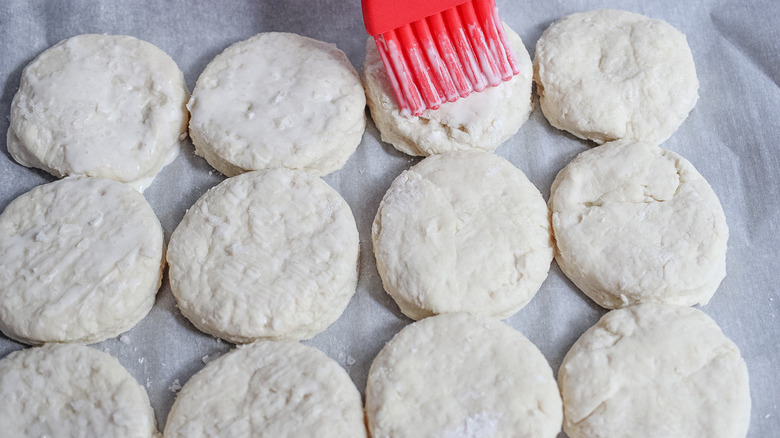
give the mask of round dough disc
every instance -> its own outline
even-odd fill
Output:
[[[398,304],[404,314],[416,320],[438,313],[465,311],[501,318],[514,314],[531,299],[547,276],[553,253],[547,206],[540,193],[521,171],[504,159],[490,153],[479,151],[456,151],[428,157],[396,178],[382,200],[372,227],[373,246],[379,272],[385,288]]]
[[[337,192],[320,179],[303,172],[284,169],[249,172],[226,180],[203,195],[185,215],[171,237],[167,255],[171,287],[182,313],[200,330],[236,343],[246,343],[258,339],[307,339],[322,331],[340,316],[355,291],[359,245],[357,228],[349,206]]]
[[[48,344],[44,346],[17,351],[0,360],[0,418],[3,436],[19,438],[37,438],[41,437],[58,438],[82,437],[89,438],[150,438],[157,435],[154,415],[146,392],[114,357],[92,348],[80,345]]]
[[[660,302],[685,305],[707,304],[725,275],[725,264],[728,229],[724,213],[717,197],[707,182],[688,161],[677,154],[648,143],[623,140],[604,145],[581,153],[560,172],[553,183],[549,203],[554,234],[557,245],[556,260],[564,273],[587,295],[604,308],[616,308],[644,302]]]
[[[612,311],[603,316],[599,322],[584,333],[565,356],[558,376],[565,412],[564,431],[572,438],[609,437],[647,437],[658,436],[688,438],[702,437],[723,438],[742,438],[746,436],[750,419],[750,399],[747,368],[736,345],[724,335],[716,323],[701,311],[690,307],[650,303]]]
[[[79,175],[103,177],[130,183],[139,190],[145,189],[163,167],[173,161],[179,152],[179,137],[185,133],[188,114],[185,107],[189,94],[183,75],[174,61],[160,49],[149,43],[129,36],[84,34],[64,40],[45,51],[23,70],[19,90],[12,101],[10,125],[7,136],[8,152],[22,165],[42,169],[56,176]]]
[[[280,167],[303,170],[318,176],[325,175],[341,168],[360,143],[365,127],[365,96],[359,76],[344,53],[334,45],[290,33],[268,32],[231,45],[211,61],[198,79],[188,106],[191,112],[190,133],[198,155],[202,155],[215,168],[227,176],[234,176],[248,171]]]
[[[427,156],[455,150],[481,150],[492,152],[502,143],[517,132],[527,119],[533,108],[531,99],[532,81],[532,66],[530,57],[519,36],[505,24],[506,33],[520,70],[511,80],[496,87],[489,87],[481,92],[472,93],[468,97],[445,103],[438,110],[426,110],[421,117],[405,117],[401,113],[380,55],[372,38],[367,41],[363,75],[368,105],[374,122],[381,134],[381,139],[391,144],[400,151],[410,155]]]
[[[233,437],[345,437],[366,438],[360,394],[348,375],[337,363],[315,348],[288,341],[258,341],[249,345],[239,347],[209,364],[189,380],[179,393],[168,417],[164,434],[166,438]]]
[[[464,313],[450,313],[427,318],[403,328],[379,353],[370,367],[366,390],[366,416],[372,437],[518,437],[554,438],[561,429],[562,415],[561,399],[550,367],[541,352],[521,334],[498,320]]]
[[[9,337],[30,344],[53,342],[93,343],[113,337],[130,329],[147,314],[153,305],[161,282],[164,244],[162,228],[151,207],[141,194],[128,185],[107,179],[73,176],[34,188],[11,202],[0,216],[0,328]]]
[[[596,10],[568,15],[547,28],[537,43],[534,64],[534,76],[543,112],[552,126],[569,132],[580,138],[592,140],[600,144],[618,139],[629,138],[659,143],[670,137],[687,117],[698,99],[698,83],[693,58],[685,36],[666,22],[630,12],[615,10]]]

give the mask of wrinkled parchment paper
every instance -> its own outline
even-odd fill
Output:
[[[780,315],[780,218],[780,26],[780,2],[772,0],[652,1],[498,1],[501,16],[522,38],[532,56],[537,39],[551,22],[568,13],[599,8],[620,8],[663,19],[686,34],[695,59],[700,85],[700,100],[684,124],[662,147],[676,151],[694,164],[721,199],[730,230],[726,277],[709,305],[702,307],[740,348],[749,368],[753,406],[749,437],[777,436],[780,432]],[[292,32],[337,44],[359,70],[363,62],[366,37],[358,0],[214,1],[158,0],[136,1],[107,0],[99,2],[77,1],[4,0],[0,5],[0,84],[2,88],[0,130],[5,145],[9,108],[24,66],[47,48],[65,38],[84,33],[127,34],[151,42],[167,52],[179,64],[191,89],[205,65],[228,45],[263,31]],[[318,347],[344,367],[362,393],[370,363],[386,341],[409,322],[382,288],[371,247],[370,227],[381,197],[398,174],[420,160],[402,154],[382,142],[370,120],[361,144],[344,168],[324,178],[344,196],[354,212],[362,241],[358,290],[341,318],[320,335],[305,343]],[[179,313],[169,287],[165,283],[150,314],[128,333],[93,346],[116,356],[148,392],[161,430],[178,388],[207,363],[233,347],[199,332]],[[556,372],[569,346],[605,312],[583,295],[553,263],[548,278],[530,304],[506,321],[539,346]],[[550,127],[537,106],[527,123],[495,152],[521,168],[547,199],[555,174],[578,153],[594,145]],[[224,178],[194,153],[187,139],[177,160],[163,170],[145,194],[163,224],[167,239],[195,199]],[[0,157],[0,209],[19,195],[54,178],[41,171],[24,168],[11,160],[4,145]],[[0,358],[25,346],[0,335]]]

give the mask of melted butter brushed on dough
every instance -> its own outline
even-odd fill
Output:
[[[190,132],[198,154],[204,156],[212,166],[227,176],[233,176],[247,171],[279,167],[303,170],[319,176],[333,172],[342,166],[360,142],[365,128],[365,96],[357,73],[343,52],[334,45],[290,33],[267,32],[233,44],[212,60],[199,78],[188,106],[192,113]]]
[[[34,189],[13,201],[0,216],[0,328],[9,336],[27,343],[38,344],[46,342],[97,342],[124,332],[136,324],[152,307],[162,273],[163,233],[159,222],[143,196],[127,185],[103,178],[69,177]]]
[[[505,25],[507,36],[520,68],[520,73],[507,82],[457,100],[445,103],[437,110],[426,110],[421,117],[406,117],[401,114],[383,64],[373,39],[369,38],[366,45],[366,57],[363,67],[363,75],[368,105],[373,119],[382,136],[382,140],[391,143],[396,149],[411,155],[426,156],[456,150],[481,150],[492,152],[500,144],[516,133],[528,117],[533,108],[531,99],[532,67],[530,58],[519,36]]]
[[[11,111],[11,123],[7,136],[9,153],[24,166],[41,168],[59,177],[73,174],[104,177],[132,184],[140,192],[149,185],[161,168],[173,161],[179,153],[179,139],[185,130],[188,114],[184,105],[189,96],[182,73],[171,58],[152,44],[127,36],[99,35],[80,35],[61,42],[44,52],[24,69],[19,91],[14,98]]]

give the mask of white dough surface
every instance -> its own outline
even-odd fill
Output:
[[[385,288],[408,317],[419,319],[439,313],[465,311],[501,318],[514,314],[532,298],[546,277],[553,257],[553,248],[547,206],[539,191],[520,170],[501,157],[482,151],[456,151],[428,157],[397,177],[384,196],[373,223],[372,237],[377,266]]]
[[[370,368],[366,390],[366,413],[371,436],[375,438],[402,437],[517,437],[554,438],[561,429],[562,415],[561,399],[550,367],[541,352],[519,332],[492,318],[463,313],[451,313],[426,318],[405,327],[388,342],[374,360]]]
[[[191,110],[190,133],[198,155],[202,155],[214,167],[228,177],[249,171],[271,168],[286,168],[303,170],[318,176],[326,175],[342,167],[360,142],[365,128],[365,96],[358,74],[344,53],[332,44],[290,33],[266,32],[231,45],[213,59],[201,74],[187,106]]]
[[[750,420],[751,402],[747,368],[738,348],[705,313],[695,308],[651,303],[610,311],[581,336],[566,355],[558,375],[565,413],[564,428],[570,438],[613,437],[742,438],[746,436]]]
[[[587,295],[604,308],[616,308],[644,302],[660,302],[685,305],[707,304],[726,275],[726,251],[729,232],[724,213],[718,198],[704,177],[685,159],[676,153],[648,143],[623,140],[610,143],[582,152],[560,171],[552,185],[549,205],[557,247],[556,260],[564,273]]]
[[[8,151],[21,165],[42,169],[58,177],[77,175],[104,177],[131,184],[141,192],[149,186],[159,171],[178,156],[180,136],[185,136],[188,114],[185,107],[189,94],[183,75],[174,61],[164,52],[150,43],[125,35],[82,34],[63,40],[42,53],[24,69],[19,90],[12,101],[10,127],[7,134]]]
[[[319,178],[304,172],[285,169],[274,169],[246,173],[226,180],[203,195],[189,210],[171,237],[167,254],[171,287],[182,313],[199,329],[232,342],[247,343],[257,339],[308,339],[326,328],[340,316],[355,291],[357,279],[358,233],[350,208],[339,194]]]
[[[409,155],[426,156],[457,150],[482,150],[491,152],[519,130],[528,118],[533,108],[531,95],[532,85],[532,64],[526,48],[517,33],[505,25],[508,40],[521,72],[505,83],[471,94],[467,97],[443,104],[436,110],[427,109],[420,117],[405,117],[401,112],[380,55],[373,39],[369,38],[366,44],[366,54],[362,73],[367,100],[374,123],[380,132],[382,141],[392,144],[398,150]]]
[[[73,176],[34,188],[9,204],[0,216],[0,328],[7,336],[29,344],[52,342],[68,342],[91,343],[114,337],[132,328],[150,311],[161,283],[164,244],[162,227],[151,207],[141,194],[128,185],[104,178]]]
[[[729,229],[726,277],[704,310],[739,347],[749,369],[753,408],[748,438],[770,438],[780,432],[780,372],[780,323],[780,215],[778,211],[780,196],[780,130],[777,123],[780,106],[780,41],[776,34],[780,17],[780,1],[760,1],[761,7],[749,7],[744,0],[689,2],[676,0],[560,2],[527,2],[496,0],[502,20],[518,33],[531,55],[541,34],[555,19],[590,8],[621,8],[666,21],[685,34],[696,62],[700,98],[687,119],[662,147],[684,156],[705,176],[722,203]],[[42,1],[4,0],[0,2],[0,108],[0,131],[3,135],[9,127],[8,113],[24,67],[48,47],[67,37],[86,32],[132,35],[155,44],[171,56],[182,69],[191,91],[206,65],[228,46],[264,31],[290,32],[337,44],[360,73],[366,53],[366,38],[362,14],[357,2],[232,0],[227,2],[143,1],[104,0],[99,4],[77,0]],[[360,272],[357,290],[341,317],[323,332],[302,343],[319,348],[346,369],[362,394],[371,362],[389,339],[412,320],[403,315],[381,283],[372,249],[371,229],[380,201],[396,177],[420,161],[383,142],[370,117],[361,143],[343,168],[322,178],[350,204],[360,236]],[[151,312],[123,337],[111,338],[94,346],[101,350],[107,349],[146,387],[159,424],[163,425],[180,386],[208,362],[235,347],[192,326],[182,315],[165,279]],[[503,322],[525,334],[543,353],[555,371],[575,340],[607,311],[589,300],[552,262],[547,278],[531,302]],[[494,151],[524,172],[547,201],[555,175],[580,152],[595,145],[550,126],[537,105],[524,125]],[[173,163],[163,169],[144,193],[162,223],[167,239],[199,196],[226,178],[201,157],[195,156],[190,138],[182,140],[182,151]],[[5,135],[0,136],[0,210],[22,193],[56,178],[45,172],[21,166],[5,152]],[[27,346],[0,334],[0,358]]]
[[[639,139],[659,143],[670,137],[684,121],[697,102],[699,85],[693,58],[685,35],[664,21],[621,10],[594,10],[573,14],[561,18],[548,27],[537,42],[534,63],[534,76],[542,110],[551,125],[600,144],[622,138]]]
[[[179,393],[168,418],[164,436],[168,438],[245,437],[280,437],[366,438],[366,432],[360,394],[343,368],[319,350],[290,341],[258,341],[252,344],[241,346],[210,363],[187,382]]]
[[[48,344],[15,352],[0,360],[0,413],[1,435],[5,437],[24,438],[70,438],[74,437],[91,438],[149,438],[158,436],[153,412],[146,392],[133,378],[117,359],[106,353],[81,345]]]

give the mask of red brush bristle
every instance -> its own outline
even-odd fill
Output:
[[[396,95],[401,112],[406,115],[421,116],[426,108],[437,109],[444,102],[468,96],[472,91],[480,91],[488,86],[495,86],[517,74],[519,70],[508,43],[494,0],[473,0],[469,2],[458,2],[452,7],[375,35],[376,43]],[[367,15],[367,1],[363,2],[367,29],[382,29],[380,20]],[[396,23],[398,18],[390,13]]]
[[[471,89],[478,92],[483,90],[487,85],[487,80],[482,72],[468,38],[467,33],[462,23],[456,7],[443,12],[450,34],[455,44],[456,51],[458,55],[458,62],[464,72],[464,79],[468,80],[471,85]]]
[[[405,56],[413,74],[414,82],[418,89],[427,107],[432,108],[438,108],[442,102],[441,94],[433,78],[432,69],[425,57],[421,46],[417,37],[412,30],[411,25],[406,25],[397,29],[404,52]]]
[[[451,82],[456,92],[459,97],[467,97],[473,90],[472,82],[468,80],[458,57],[457,51],[441,14],[437,14],[427,18],[433,33],[436,46],[438,49],[437,53],[443,61],[446,72],[450,77]],[[457,97],[452,99],[448,98],[448,101],[455,101]]]
[[[432,72],[435,81],[434,85],[438,85],[437,89],[447,101],[453,101],[458,98],[458,94],[446,64],[441,55],[426,20],[420,20],[412,23],[415,33],[420,40],[421,46]]]
[[[478,0],[473,2],[481,29],[485,32],[486,41],[493,46],[489,47],[489,51],[495,58],[496,66],[498,67],[500,78],[504,81],[508,81],[515,75],[519,73],[519,68],[513,54],[501,20],[498,14],[498,10],[492,2],[480,1]]]

